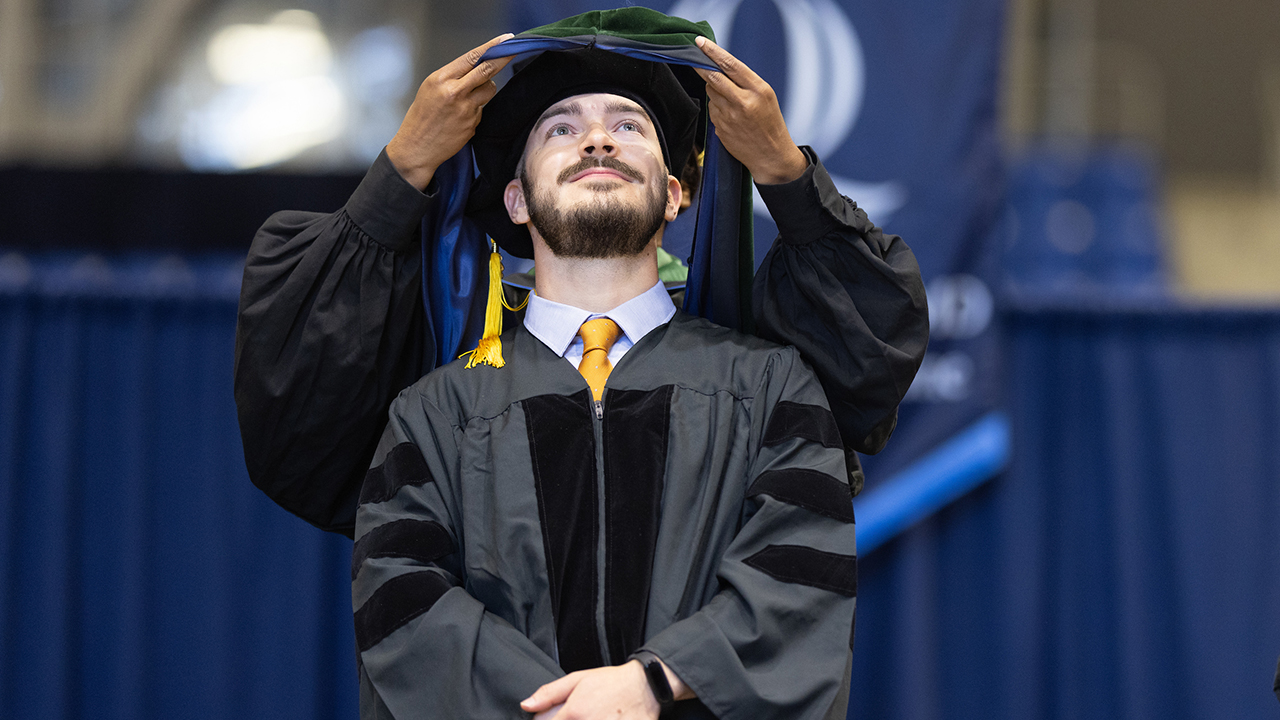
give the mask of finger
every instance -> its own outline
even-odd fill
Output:
[[[729,102],[741,92],[743,91],[735,85],[720,73],[708,73],[706,90],[709,102]]]
[[[557,705],[547,711],[541,712],[535,715],[532,720],[553,720],[559,713],[563,709],[563,705]]]
[[[476,106],[481,107],[488,103],[494,96],[497,91],[496,83],[491,80],[472,90],[469,96],[470,101],[476,104]]]
[[[553,706],[564,703],[578,683],[581,676],[575,672],[559,679],[541,686],[532,695],[521,702],[521,707],[527,712],[535,713],[545,711]]]
[[[723,76],[721,72],[714,71],[699,67],[693,67],[693,70],[705,81],[712,82],[712,76]]]
[[[489,81],[508,64],[513,60],[514,56],[501,57],[482,62],[464,76],[460,81],[466,86],[471,87],[480,86]]]
[[[510,33],[505,33],[471,50],[447,64],[442,70],[447,78],[456,79],[464,77],[479,63],[480,59],[489,48],[514,36]]]
[[[740,119],[744,111],[744,105],[741,97],[736,94],[727,96],[714,87],[708,85],[707,106],[711,119],[718,126],[727,122],[734,122]],[[738,93],[743,92],[737,89]]]
[[[699,36],[696,41],[700,48],[708,58],[712,60],[731,81],[740,86],[746,87],[760,80],[759,76],[747,66],[726,50],[707,38]]]
[[[693,69],[707,82],[708,97],[718,96],[726,100],[737,97],[738,93],[746,92],[723,74],[724,73],[698,68]]]

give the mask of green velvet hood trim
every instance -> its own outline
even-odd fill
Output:
[[[523,32],[518,36],[538,36],[560,38],[584,36],[609,35],[636,42],[667,46],[695,45],[697,36],[705,36],[715,41],[714,32],[706,21],[695,22],[676,17],[671,17],[657,11],[642,7],[626,7],[617,9],[591,11]]]

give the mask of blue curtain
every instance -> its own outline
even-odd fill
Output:
[[[1165,306],[1113,307],[1024,307],[1005,314],[1005,392],[1013,424],[1013,462],[1005,474],[861,560],[858,627],[850,718],[976,718],[1104,720],[1111,718],[1273,718],[1278,710],[1271,686],[1280,649],[1280,311],[1198,310]]]
[[[1009,395],[1016,411],[1015,459],[997,505],[1002,549],[1005,662],[1009,717],[1089,717],[1234,718],[1275,716],[1277,709],[1270,685],[1280,644],[1280,318],[1277,311],[1093,308],[1036,308],[1010,317]]]
[[[279,509],[251,485],[245,471],[231,390],[233,339],[242,258],[142,256],[106,259],[96,256],[29,257],[0,251],[0,700],[1,716],[16,718],[353,718],[356,687],[349,593],[349,541],[311,528]]]

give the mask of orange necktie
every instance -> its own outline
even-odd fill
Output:
[[[578,334],[584,341],[583,354],[578,369],[590,386],[595,401],[600,401],[605,383],[612,369],[608,356],[608,351],[621,334],[621,328],[612,320],[606,317],[601,317],[583,323]]]

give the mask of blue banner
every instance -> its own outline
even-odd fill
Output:
[[[711,22],[719,42],[774,86],[794,140],[814,147],[842,192],[860,205],[877,225],[906,239],[917,255],[928,288],[932,333],[926,361],[901,410],[899,427],[885,452],[864,460],[869,488],[907,468],[988,414],[995,407],[999,367],[993,328],[994,237],[1003,197],[1003,171],[997,133],[996,98],[1004,3],[997,0],[855,2],[848,0],[683,0],[640,3],[676,16]],[[582,0],[538,1],[510,0],[510,29],[521,30],[612,4]],[[760,200],[756,202],[756,259],[761,259],[777,233]],[[669,231],[666,249],[682,257],[689,255],[676,228]]]

